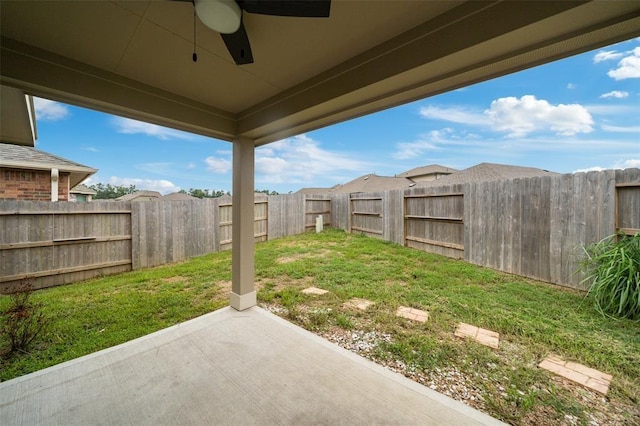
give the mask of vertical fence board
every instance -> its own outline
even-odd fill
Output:
[[[383,239],[394,243],[403,245],[405,241],[404,228],[404,199],[402,191],[388,191],[384,193],[383,202]]]
[[[350,222],[350,194],[333,194],[331,197],[331,220],[332,218],[331,226],[335,228],[350,232],[349,226]]]
[[[626,170],[617,170],[615,174],[616,191],[615,204],[617,215],[616,231],[619,229],[626,229],[633,233],[637,233],[640,228],[640,169],[628,169]]]

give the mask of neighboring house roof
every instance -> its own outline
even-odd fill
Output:
[[[176,192],[175,192],[166,195],[162,197],[163,202],[164,201],[174,201],[191,200],[195,200],[200,199],[184,193]]]
[[[414,168],[396,175],[396,177],[401,177],[410,178],[418,176],[422,176],[432,174],[449,174],[459,171],[455,169],[435,164],[424,166]]]
[[[72,188],[69,192],[73,194],[91,195],[94,196],[98,193],[87,186],[80,184]]]
[[[507,165],[488,163],[482,163],[438,179],[434,181],[422,182],[417,183],[416,187],[428,187],[489,181],[505,179],[523,178],[532,177],[557,175],[557,173],[536,168]]]
[[[30,147],[11,144],[0,143],[0,167],[34,170],[50,170],[54,168],[62,172],[70,173],[70,187],[74,187],[96,172],[97,170],[61,157]]]
[[[369,192],[376,192],[399,189],[405,189],[416,185],[415,183],[408,179],[403,177],[394,177],[378,176],[374,174],[367,174],[344,184],[334,187],[331,191],[331,193],[346,193]]]
[[[329,188],[303,188],[297,191],[295,192],[310,195],[324,195],[332,193],[336,188],[340,186],[341,185],[336,185],[336,186]]]
[[[116,198],[116,201],[150,201],[159,200],[163,197],[159,192],[155,191],[150,191],[142,190]]]

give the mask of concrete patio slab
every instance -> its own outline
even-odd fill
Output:
[[[258,307],[239,312],[226,308],[112,348],[108,349],[0,384],[0,425],[62,424],[67,425],[128,425],[299,424],[418,424],[422,425],[437,424],[492,425],[501,423],[491,417],[405,378],[298,327]]]
[[[608,393],[609,388],[612,376],[608,374],[599,371],[574,362],[566,361],[555,355],[550,355],[537,366],[553,373],[566,378],[574,382],[596,391],[604,395]]]

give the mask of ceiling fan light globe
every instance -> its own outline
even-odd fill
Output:
[[[242,12],[238,4],[233,0],[195,0],[195,7],[196,13],[200,20],[209,28],[220,33],[228,34],[235,33],[240,26]]]

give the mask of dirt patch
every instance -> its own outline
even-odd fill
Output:
[[[287,256],[276,258],[275,262],[279,264],[285,264],[294,262],[303,259],[308,256],[301,254],[297,255]]]
[[[182,282],[186,280],[186,278],[182,276],[172,276],[174,277],[170,277],[161,279],[162,282],[165,283],[173,283]]]
[[[305,259],[312,258],[323,258],[332,253],[332,251],[325,249],[321,249],[313,252],[307,253],[303,253],[280,257],[275,260],[276,263],[281,264],[285,264]]]
[[[232,285],[232,281],[220,281],[215,284],[223,291],[231,291]]]

